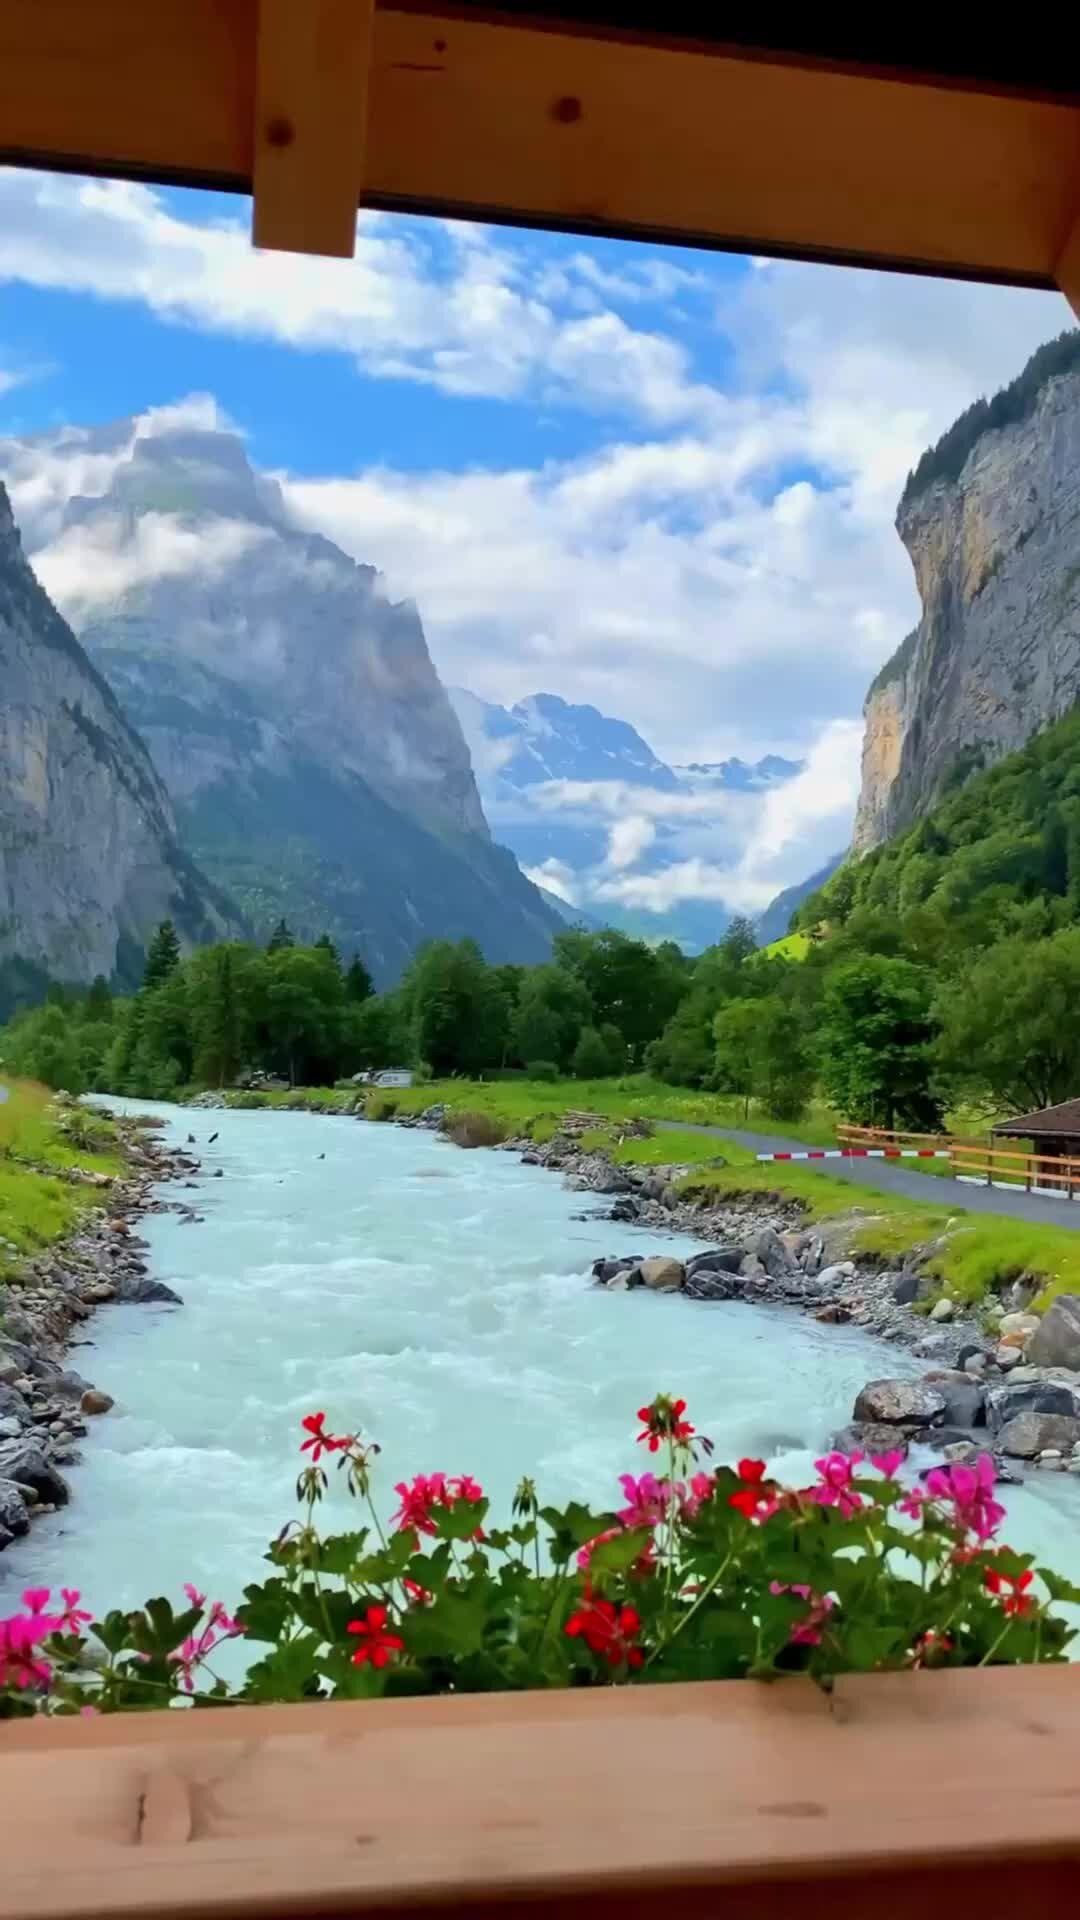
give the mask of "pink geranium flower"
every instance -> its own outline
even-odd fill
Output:
[[[76,1634],[80,1632],[82,1626],[90,1622],[93,1617],[91,1612],[79,1608],[80,1590],[63,1588],[60,1593],[64,1606],[57,1623],[60,1630]]]
[[[796,1583],[788,1585],[774,1581],[770,1583],[770,1592],[775,1595],[790,1593],[808,1602],[810,1610],[804,1619],[793,1624],[789,1634],[789,1644],[817,1645],[821,1643],[823,1626],[834,1605],[833,1596],[816,1594],[810,1586]]]
[[[865,1458],[859,1450],[848,1455],[835,1451],[814,1462],[821,1478],[820,1484],[809,1490],[809,1498],[822,1506],[835,1506],[843,1517],[848,1517],[861,1509],[863,1505],[862,1498],[854,1489],[852,1484],[855,1466]]]
[[[884,1453],[871,1455],[871,1463],[877,1471],[887,1478],[893,1479],[905,1461],[906,1455],[904,1449],[894,1449]]]
[[[47,1688],[51,1679],[51,1666],[37,1650],[41,1642],[55,1629],[55,1620],[38,1612],[0,1620],[0,1684],[20,1688]]]
[[[973,1467],[958,1463],[933,1469],[927,1476],[926,1485],[928,1494],[952,1506],[956,1523],[963,1531],[973,1534],[978,1541],[983,1542],[992,1537],[1005,1514],[1005,1507],[992,1497],[996,1476],[993,1460],[983,1453]]]
[[[663,1521],[670,1506],[673,1492],[670,1481],[660,1481],[651,1471],[640,1475],[624,1474],[619,1477],[627,1504],[619,1513],[619,1518],[628,1527],[655,1526]]]

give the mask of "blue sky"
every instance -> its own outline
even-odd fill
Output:
[[[686,888],[742,887],[744,898],[801,875],[844,840],[857,781],[861,701],[868,680],[918,617],[910,566],[891,523],[906,470],[966,403],[1012,377],[1035,346],[1070,323],[1059,297],[595,240],[362,215],[354,263],[251,252],[246,200],[0,170],[0,436],[19,437],[177,407],[241,431],[254,464],[276,473],[294,513],[385,573],[388,592],[416,598],[441,676],[502,704],[544,690],[626,717],[670,761],[781,753],[808,761],[809,775],[787,811],[747,824],[741,875],[698,860]],[[88,489],[86,466],[41,452],[7,473],[29,548],[46,577],[66,490]]]

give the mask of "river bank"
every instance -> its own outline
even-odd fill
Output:
[[[120,1120],[110,1134],[110,1153],[118,1158],[119,1172],[105,1172],[80,1163],[75,1152],[58,1163],[7,1156],[7,1182],[62,1183],[74,1192],[74,1224],[38,1252],[20,1257],[12,1241],[0,1291],[0,1550],[29,1533],[30,1525],[66,1506],[72,1494],[64,1470],[77,1465],[88,1424],[111,1411],[115,1396],[82,1372],[94,1342],[89,1328],[99,1310],[116,1303],[178,1307],[179,1295],[150,1273],[147,1244],[133,1231],[135,1223],[171,1204],[156,1191],[161,1185],[196,1175],[199,1163],[180,1148],[166,1146],[147,1121]],[[52,1099],[42,1116],[53,1141],[79,1143],[81,1124],[75,1103],[62,1093]],[[79,1368],[68,1363],[77,1354]]]

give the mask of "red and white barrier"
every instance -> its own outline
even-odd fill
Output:
[[[884,1149],[843,1148],[769,1153],[757,1153],[756,1158],[760,1162],[815,1160],[834,1158],[883,1158],[887,1159],[911,1157],[926,1158],[951,1158],[951,1149],[906,1149],[888,1148]]]

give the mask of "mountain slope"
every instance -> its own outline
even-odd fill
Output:
[[[222,936],[236,924],[227,903],[210,888],[179,846],[171,805],[146,750],[110,690],[46,595],[25,558],[6,492],[0,484],[0,1003],[20,985],[30,989],[45,976],[86,982],[99,973],[135,983],[148,938],[161,919],[172,917],[185,943]]]
[[[1030,736],[1069,710],[1080,693],[1080,331],[1041,347],[1016,381],[991,401],[978,401],[920,461],[901,498],[896,526],[913,562],[923,610],[921,622],[874,681],[867,699],[862,781],[853,845],[860,854],[890,838],[932,808],[949,787],[1022,746]]]
[[[822,868],[806,879],[781,891],[755,921],[755,929],[760,947],[765,947],[787,935],[793,913],[801,904],[825,885],[846,857],[842,852],[831,857]]]
[[[87,649],[111,682],[130,720],[140,729],[172,796],[186,843],[208,871],[234,892],[258,933],[284,914],[299,937],[328,931],[345,951],[361,950],[379,985],[391,982],[425,938],[473,936],[491,961],[542,959],[560,922],[487,829],[464,738],[429,656],[417,609],[388,600],[375,571],[294,522],[275,483],[253,470],[237,435],[166,424],[129,433],[99,495],[72,498],[40,557],[46,579],[54,578]],[[92,433],[78,443],[83,455],[98,442]],[[114,447],[119,429],[102,430]]]
[[[950,932],[967,925],[973,946],[983,944],[1007,931],[1018,910],[1032,912],[1026,928],[1030,938],[1080,918],[1080,712],[1079,708],[1030,739],[1025,746],[950,793],[913,826],[857,861],[847,861],[802,908],[799,919],[808,930],[821,920],[840,925],[855,908],[873,908],[905,920],[925,909]]]

